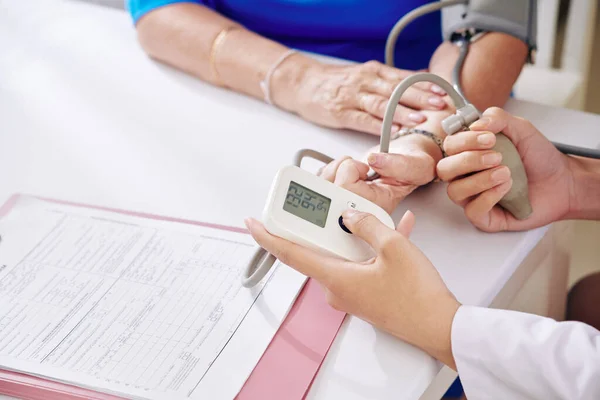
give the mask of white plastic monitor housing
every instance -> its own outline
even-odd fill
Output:
[[[365,261],[374,256],[374,252],[368,244],[353,234],[346,232],[341,224],[341,215],[346,209],[353,208],[360,211],[372,214],[391,229],[395,228],[394,222],[388,213],[380,207],[372,202],[296,166],[286,166],[279,170],[272,184],[263,213],[263,223],[266,229],[272,234],[303,246],[308,247],[326,254],[357,262]],[[331,200],[323,228],[284,209],[288,191],[292,182]]]

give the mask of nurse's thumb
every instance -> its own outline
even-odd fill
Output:
[[[353,234],[368,243],[374,250],[379,250],[384,244],[389,242],[395,235],[395,231],[384,225],[381,221],[371,214],[362,212],[352,209],[347,209],[342,215],[344,224]]]
[[[538,131],[529,121],[513,115],[498,107],[491,107],[484,111],[481,118],[469,126],[469,129],[473,131],[489,131],[495,133],[503,133],[517,146],[520,142]]]

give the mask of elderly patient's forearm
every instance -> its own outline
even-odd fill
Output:
[[[462,69],[461,80],[464,92],[469,101],[481,110],[494,106],[502,107],[509,97],[514,84],[518,77],[526,61],[528,50],[526,45],[518,39],[502,33],[489,33],[470,45],[470,49]],[[430,62],[430,72],[438,74],[452,83],[452,72],[459,55],[459,47],[449,42],[444,42],[436,51]]]
[[[154,10],[140,19],[137,25],[138,38],[143,48],[150,56],[209,82],[218,83],[217,78],[225,86],[258,98],[264,98],[260,85],[269,69],[286,50],[286,47],[258,35],[245,29],[238,24],[201,5],[189,3],[178,3]],[[210,65],[211,51],[213,44],[219,33],[228,28],[231,29],[219,46],[217,54],[213,54],[217,75]]]

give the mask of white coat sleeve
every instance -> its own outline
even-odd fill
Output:
[[[577,322],[558,322],[551,319],[524,313],[467,306],[460,306],[453,321],[451,337],[452,349],[458,371],[466,396],[470,400],[493,399],[560,399],[577,400],[600,399],[600,332],[588,325]]]

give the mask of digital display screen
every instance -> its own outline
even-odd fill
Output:
[[[291,181],[289,185],[285,202],[283,208],[286,211],[296,216],[323,228],[325,225],[331,201],[330,199],[303,186]]]

